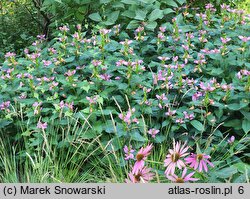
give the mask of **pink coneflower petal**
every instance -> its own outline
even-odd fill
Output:
[[[135,174],[134,175],[131,171],[128,175],[129,178],[124,181],[127,183],[138,183],[143,182],[141,183],[146,183],[153,179],[155,175],[155,174],[151,172],[151,168],[144,167],[140,169],[139,169],[137,173]]]
[[[204,170],[206,172],[208,172],[208,168],[207,165],[208,163],[211,167],[215,166],[208,160],[210,157],[211,156],[204,154],[192,154],[187,158],[185,158],[186,164],[190,164],[190,167],[196,169],[194,170],[198,169],[199,172],[202,172]]]
[[[187,168],[184,168],[182,175],[182,178],[184,178],[184,176],[185,176],[187,172]],[[189,173],[189,175],[190,175],[190,174]]]
[[[151,143],[150,145],[148,145],[144,148],[142,147],[138,152],[136,156],[136,160],[137,160],[133,168],[132,173],[135,174],[141,169],[144,167],[145,161],[145,160],[150,153],[153,146]]]
[[[182,167],[180,164],[180,161],[177,161],[176,164],[179,169],[183,168]]]
[[[182,147],[181,142],[177,142],[173,141],[173,149],[169,149],[169,154],[166,155],[166,158],[164,162],[166,163],[163,165],[168,167],[167,168],[165,172],[167,174],[174,174],[175,169],[176,165],[179,169],[183,169],[181,168],[185,167],[185,163],[181,160],[181,157],[187,156],[190,153],[185,153],[188,149],[188,147],[186,147],[186,142]]]
[[[194,174],[196,172],[189,173],[191,174],[186,175],[187,173],[187,168],[184,168],[183,172],[182,173],[181,177],[179,177],[176,175],[175,174],[171,175],[166,175],[167,178],[173,182],[180,183],[182,183],[190,181],[196,181],[200,179],[192,178],[191,178]]]
[[[202,171],[202,167],[203,167],[202,161],[200,161],[199,164],[199,168],[198,169],[200,173]]]
[[[204,162],[208,163],[211,167],[214,167],[214,164],[207,160]]]
[[[172,182],[176,181],[176,178],[174,176],[170,175],[168,175],[167,178],[172,181],[174,181]]]
[[[207,172],[208,172],[208,169],[206,164],[204,160],[200,161],[202,162],[204,170]]]
[[[164,166],[168,166],[171,162],[171,161],[170,157],[169,159],[165,159],[164,164],[165,162]]]

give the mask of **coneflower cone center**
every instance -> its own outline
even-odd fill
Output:
[[[134,177],[136,181],[136,182],[140,182],[141,178],[140,180],[141,175],[142,177],[141,173],[138,173],[138,174],[134,176]]]
[[[197,160],[199,160],[199,161],[203,159],[203,155],[202,154],[198,154],[197,156]]]
[[[137,154],[136,157],[137,161],[141,161],[144,157],[144,155],[142,154]]]
[[[176,183],[184,183],[184,179],[180,178],[177,178],[176,181]]]
[[[177,162],[179,160],[180,156],[180,154],[178,153],[173,153],[171,156],[172,163],[173,162]]]

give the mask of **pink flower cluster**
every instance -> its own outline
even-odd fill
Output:
[[[250,71],[245,69],[243,69],[239,71],[236,76],[237,76],[238,79],[242,79],[244,75],[245,76],[250,76]]]
[[[128,179],[125,180],[126,183],[146,183],[153,179],[155,175],[155,174],[151,172],[152,170],[152,169],[145,166],[145,161],[147,158],[147,157],[151,152],[153,146],[151,145],[153,144],[150,144],[145,147],[145,148],[143,147],[139,150],[136,156],[136,161],[130,173],[128,173]],[[126,145],[124,148],[126,155],[125,159],[134,159],[134,155],[132,154],[134,151],[130,146],[130,150]]]
[[[47,127],[47,122],[43,123],[40,121],[37,123],[37,128],[40,129],[45,130]]]
[[[118,116],[119,118],[129,125],[133,122],[133,123],[137,123],[137,124],[139,123],[138,119],[134,117],[132,120],[132,115],[135,111],[135,108],[132,108],[130,111],[130,109],[126,112],[128,113],[123,114],[125,113],[120,113]]]
[[[62,109],[66,107],[67,108],[71,110],[72,111],[73,111],[74,105],[74,103],[73,102],[69,103],[66,102],[66,103],[63,101],[62,100],[59,104],[60,108]]]
[[[192,177],[196,171],[201,172],[208,172],[208,166],[215,167],[209,160],[211,158],[209,155],[202,153],[198,153],[196,154],[188,152],[189,148],[186,143],[182,144],[181,142],[175,142],[175,139],[173,142],[173,149],[169,149],[169,153],[168,153],[164,162],[164,166],[166,167],[165,174],[167,178],[173,182],[182,183],[192,181],[198,181],[199,179]],[[146,183],[153,179],[155,175],[152,173],[152,169],[147,167],[146,164],[147,158],[150,154],[154,145],[149,144],[145,147],[141,147],[139,151],[138,151],[136,155],[134,154],[135,150],[133,149],[131,145],[129,147],[125,145],[124,149],[125,156],[125,160],[129,161],[130,160],[135,160],[134,166],[129,174],[128,172],[128,179],[124,180],[128,183]],[[179,177],[176,173],[176,166],[180,171],[181,175]],[[155,129],[151,129],[151,132],[158,131]],[[234,138],[230,138],[230,142],[233,142]],[[188,173],[188,170],[193,170],[193,171]]]
[[[169,153],[168,153],[164,162],[164,166],[167,167],[165,171],[166,177],[172,181],[175,182],[197,181],[198,179],[194,178],[190,178],[195,174],[195,172],[189,173],[191,174],[186,175],[187,171],[187,165],[194,170],[198,170],[199,172],[203,172],[203,170],[208,173],[208,169],[207,164],[211,166],[211,167],[215,167],[214,166],[208,159],[212,158],[208,155],[200,153],[196,154],[192,153],[190,154],[188,151],[189,147],[188,147],[185,142],[182,146],[181,142],[176,142],[176,144],[174,140],[173,145],[173,149],[169,149]],[[178,177],[175,173],[176,166],[180,170],[184,169],[181,177]]]
[[[8,109],[10,105],[10,101],[5,101],[7,102],[2,102],[0,105],[0,110],[8,110],[6,111],[10,110]]]

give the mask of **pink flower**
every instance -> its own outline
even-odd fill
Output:
[[[221,6],[221,8],[226,10],[230,8],[230,6],[223,3]]]
[[[158,59],[162,60],[160,61],[166,61],[171,59],[169,57],[159,56]]]
[[[94,96],[90,97],[87,96],[86,98],[89,102],[91,104],[96,104],[97,102],[98,96]]]
[[[10,101],[7,101],[0,104],[0,110],[8,110],[8,108],[10,105]]]
[[[131,124],[131,120],[132,114],[133,113],[135,112],[135,108],[132,108],[132,110],[129,110],[126,114],[126,115],[122,113],[121,113],[117,116],[122,120],[129,125]],[[139,123],[137,119],[135,117],[132,121],[132,122]]]
[[[64,25],[65,26],[59,27],[59,30],[67,32],[68,30],[69,32],[69,28],[68,27]]]
[[[101,65],[102,63],[102,61],[100,60],[94,60],[91,62],[95,67]]]
[[[173,182],[180,183],[182,183],[190,181],[196,181],[200,179],[194,178],[191,177],[193,176],[195,172],[189,173],[191,174],[186,175],[187,171],[187,167],[186,169],[185,167],[182,173],[182,175],[183,176],[179,177],[176,175],[175,174],[171,175],[167,175],[166,177]]]
[[[39,121],[37,125],[37,128],[42,129],[43,129],[43,130],[47,128],[47,122],[43,123]]]
[[[100,34],[101,34],[105,35],[111,32],[111,30],[109,29],[101,29],[99,30]]]
[[[240,36],[238,36],[240,40],[241,38],[242,42],[246,42],[250,40],[250,37]]]
[[[192,96],[192,101],[196,101],[202,96],[204,95],[200,92],[198,92],[196,93]]]
[[[159,27],[159,29],[163,34],[166,30],[166,27],[161,27],[163,26]]]
[[[52,62],[50,60],[46,61],[47,60],[42,60],[42,61],[44,65],[44,66],[48,66],[52,64]]]
[[[187,111],[183,111],[184,117],[184,119],[193,120],[194,118],[194,114],[192,113],[188,114]]]
[[[134,154],[132,153],[136,150],[132,149],[132,146],[128,147],[126,144],[123,149],[125,153],[125,160],[134,159]]]
[[[181,160],[181,158],[188,155],[188,153],[186,153],[189,147],[184,143],[184,144],[181,148],[181,142],[177,142],[176,145],[174,140],[173,145],[174,149],[169,149],[169,153],[164,161],[164,166],[168,168],[166,169],[165,174],[167,175],[171,174],[173,175],[175,171],[175,167],[177,166],[180,170],[183,167],[185,167],[185,163]]]
[[[79,32],[82,28],[81,24],[77,24],[76,27],[78,31],[79,29]]]
[[[153,147],[151,143],[150,145],[148,145],[144,148],[142,147],[139,151],[136,156],[136,161],[133,168],[132,173],[134,174],[138,174],[140,170],[142,170],[144,166],[145,162],[146,159],[148,155],[149,155],[152,148]]]
[[[172,58],[173,62],[177,62],[179,57],[177,56],[176,56]]]
[[[140,26],[134,31],[138,33],[139,33],[144,31],[144,27]]]
[[[167,100],[167,98],[164,92],[162,95],[156,95],[156,98],[159,100]]]
[[[230,144],[234,144],[233,143],[235,140],[235,136],[231,136],[228,140],[229,145]]]
[[[68,70],[64,75],[67,75],[68,77],[73,76],[76,72],[76,70],[70,71],[72,70]]]
[[[215,90],[216,88],[210,85],[210,83],[206,83],[208,84],[206,86],[202,81],[199,85],[201,89],[203,89],[205,91],[210,91],[211,92]]]
[[[189,46],[187,45],[182,45],[182,48],[187,51],[189,50]]]
[[[222,37],[220,38],[223,44],[229,43],[228,42],[232,39],[230,38],[224,38]]]
[[[5,54],[5,58],[10,58],[8,57],[13,58],[17,55],[16,54],[12,52],[8,52]]]
[[[24,51],[25,54],[28,54],[29,53],[29,49],[27,48],[25,48]]]
[[[131,40],[127,40],[127,39],[124,41],[119,42],[120,44],[125,45],[129,45],[134,42]]]
[[[192,153],[189,157],[185,158],[186,164],[191,164],[189,165],[192,169],[193,168],[196,170],[198,167],[198,171],[201,172],[202,172],[204,168],[204,171],[208,172],[208,168],[207,165],[208,163],[211,167],[215,167],[214,166],[210,161],[207,160],[211,158],[209,155],[203,154],[194,154]]]
[[[168,112],[165,113],[166,116],[168,116],[172,117],[176,112],[176,110],[171,111],[169,107]]]
[[[111,76],[112,77],[110,74],[102,74],[101,73],[100,78],[106,81],[110,81]]]
[[[186,33],[186,37],[190,39],[194,38],[194,34],[192,33]]]
[[[79,32],[75,32],[72,36],[74,38],[78,40],[79,38],[80,40],[80,37],[78,33]]]
[[[159,40],[164,41],[165,37],[163,33],[160,32],[158,35],[158,39],[161,39]]]
[[[152,128],[154,129],[149,129],[148,134],[149,134],[153,137],[151,138],[155,138],[156,134],[160,133],[159,132],[159,130],[157,129]]]
[[[48,51],[53,54],[56,54],[57,53],[56,49],[52,48],[48,48]]]
[[[154,178],[155,174],[151,172],[151,168],[144,167],[140,169],[139,169],[137,174],[136,174],[132,172],[131,171],[128,175],[129,179],[126,179],[125,182],[128,183],[147,183]]]
[[[46,35],[42,34],[44,35],[37,35],[37,39],[41,40],[45,40]]]

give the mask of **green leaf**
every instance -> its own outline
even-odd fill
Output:
[[[246,174],[242,174],[240,175],[236,178],[234,179],[233,183],[246,183],[247,181]]]
[[[146,28],[150,30],[154,30],[156,28],[157,24],[157,22],[153,21],[148,23],[147,22]]]
[[[0,128],[3,128],[7,126],[13,122],[10,120],[5,119],[1,119],[0,122]]]
[[[166,140],[166,136],[160,135],[158,136],[156,136],[154,140],[156,144],[157,143],[161,143]]]
[[[233,120],[226,121],[223,125],[223,126],[228,127],[233,127],[239,129],[240,129],[240,128],[242,125],[241,120],[237,119],[231,119]]]
[[[167,8],[163,10],[163,14],[166,15],[171,13],[175,13],[174,12],[171,8]]]
[[[100,22],[102,21],[102,19],[99,13],[100,12],[95,12],[97,13],[93,13],[89,15],[89,18],[93,20],[93,21]]]
[[[130,22],[126,28],[129,29],[134,29],[138,27],[139,25],[139,21],[135,20],[134,20],[130,21]]]
[[[225,71],[220,68],[213,68],[211,72],[208,74],[215,76],[219,76],[223,73],[225,73],[223,72]]]
[[[216,172],[217,177],[225,179],[225,178],[229,178],[230,177],[234,174],[238,172],[236,168],[232,167],[226,167],[228,168],[221,169],[221,170]]]
[[[141,142],[145,142],[146,140],[137,130],[135,131],[133,131],[129,134],[131,135],[131,139],[137,141]]]
[[[88,93],[89,89],[90,89],[90,85],[88,81],[86,80],[85,80],[77,85],[79,86],[79,87],[84,90]]]
[[[249,104],[247,103],[242,103],[244,102],[240,103],[241,104],[237,103],[229,104],[227,105],[228,109],[232,110],[236,110],[234,111],[239,110],[247,106]]]
[[[162,19],[163,17],[163,10],[158,9],[154,9],[156,10],[153,10],[150,14],[148,18],[149,21],[155,21],[157,19]]]
[[[121,2],[125,4],[134,5],[138,4],[137,3],[137,1],[133,0],[122,0]]]
[[[110,151],[116,151],[122,148],[122,146],[118,137],[114,137],[116,138],[112,138],[109,145],[108,144],[107,150]]]
[[[82,133],[81,133],[80,137],[84,139],[90,139],[95,138],[99,135],[98,130],[99,129],[96,130],[92,129],[88,129],[90,130],[85,131]]]
[[[247,133],[250,131],[250,121],[245,119],[244,119],[242,123],[242,128],[246,134]]]
[[[85,17],[83,13],[82,15],[82,13],[77,11],[75,14],[75,16],[78,21],[82,21]]]
[[[196,120],[192,120],[191,123],[191,125],[199,131],[204,131],[205,130],[203,124],[200,122]]]
[[[134,17],[135,19],[143,21],[145,19],[147,12],[143,10],[136,10],[135,14],[136,12],[136,16]]]
[[[113,0],[100,0],[100,3],[103,4],[109,3]]]
[[[65,59],[65,62],[68,63],[73,62],[75,60],[75,56],[71,56],[71,57]]]
[[[111,13],[106,17],[108,18],[107,21],[110,22],[110,25],[114,24],[117,20],[119,16],[120,12],[121,11],[115,11]]]
[[[244,115],[245,119],[250,120],[250,112],[242,110],[240,112]]]
[[[127,17],[133,19],[134,19],[135,15],[136,16],[135,12],[134,12],[130,10],[125,10],[127,11],[124,11],[121,15],[125,17]]]
[[[27,130],[25,131],[20,135],[25,136],[30,136],[32,133],[32,131]]]
[[[233,165],[232,166],[236,168],[237,168],[238,171],[242,173],[246,173],[246,171],[249,171],[250,173],[250,165],[247,164],[242,162],[239,162]]]
[[[112,120],[108,120],[106,123],[105,127],[104,128],[107,133],[115,133],[114,125],[113,124]]]
[[[181,6],[183,4],[186,3],[186,0],[176,0]]]
[[[164,3],[170,6],[174,7],[178,7],[177,3],[173,0],[163,0]]]
[[[113,52],[119,49],[120,49],[120,44],[117,42],[113,40],[112,40],[107,44],[106,44],[104,48],[106,48],[104,49],[110,52]]]
[[[157,0],[139,0],[139,1],[144,3],[147,4],[151,3],[151,4],[155,2]]]

